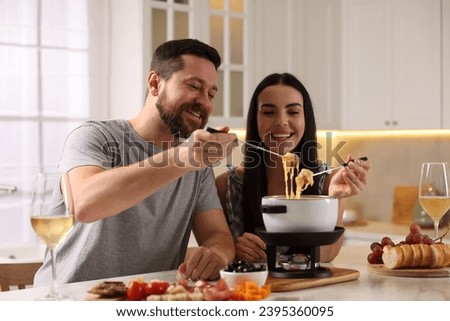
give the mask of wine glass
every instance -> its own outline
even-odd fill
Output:
[[[57,287],[56,268],[56,248],[72,229],[74,220],[71,190],[67,172],[64,174],[56,173],[36,173],[33,189],[30,218],[32,227],[42,242],[44,242],[50,250],[52,262],[52,284],[51,289],[48,295],[36,300],[72,300],[59,292]]]
[[[448,177],[449,171],[447,163],[439,162],[433,163],[427,162],[422,164],[419,191],[419,201],[422,207],[430,217],[433,220],[435,232],[435,238],[439,238],[439,221],[448,210],[450,207],[450,194]]]

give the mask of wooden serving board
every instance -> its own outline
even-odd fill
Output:
[[[450,268],[434,268],[436,269],[428,268],[394,269],[390,269],[386,268],[383,264],[368,264],[367,268],[370,272],[382,275],[390,276],[407,277],[425,277],[423,278],[432,277],[450,277]]]
[[[359,278],[360,273],[356,270],[341,268],[334,267],[330,267],[331,271],[333,272],[332,276],[328,277],[320,278],[276,278],[269,275],[268,279],[266,283],[270,285],[272,292],[284,292],[304,289],[333,284],[349,281],[355,280]]]

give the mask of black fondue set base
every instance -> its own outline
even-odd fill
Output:
[[[266,244],[267,260],[269,275],[278,278],[322,278],[332,276],[332,271],[328,268],[320,266],[320,246],[332,244],[338,240],[343,233],[345,229],[341,227],[336,227],[334,231],[328,232],[310,232],[312,233],[302,232],[289,233],[283,232],[267,232],[263,226],[256,229],[257,234]],[[277,247],[289,247],[288,254],[305,254],[309,259],[309,263],[305,269],[286,269],[277,265]]]

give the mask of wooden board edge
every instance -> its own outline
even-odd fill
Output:
[[[290,282],[275,284],[277,283],[269,283],[271,287],[271,291],[276,293],[281,292],[288,292],[311,288],[328,285],[336,284],[351,281],[357,280],[361,274],[358,270],[335,268],[331,268],[332,272],[337,272],[344,273],[337,276],[334,276],[322,278],[308,279],[310,278],[298,279],[284,279],[290,281]],[[292,285],[296,283],[300,284],[297,287]]]
[[[390,269],[386,268],[383,264],[367,264],[368,271],[377,274],[386,276],[407,277],[420,277],[424,278],[439,277],[450,277],[450,269],[448,268],[430,269],[432,268],[404,269]]]

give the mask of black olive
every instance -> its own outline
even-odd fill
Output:
[[[265,271],[267,267],[263,264],[256,264],[248,263],[244,261],[240,260],[236,261],[234,261],[230,264],[224,268],[225,271],[230,272],[242,273],[260,271]]]

